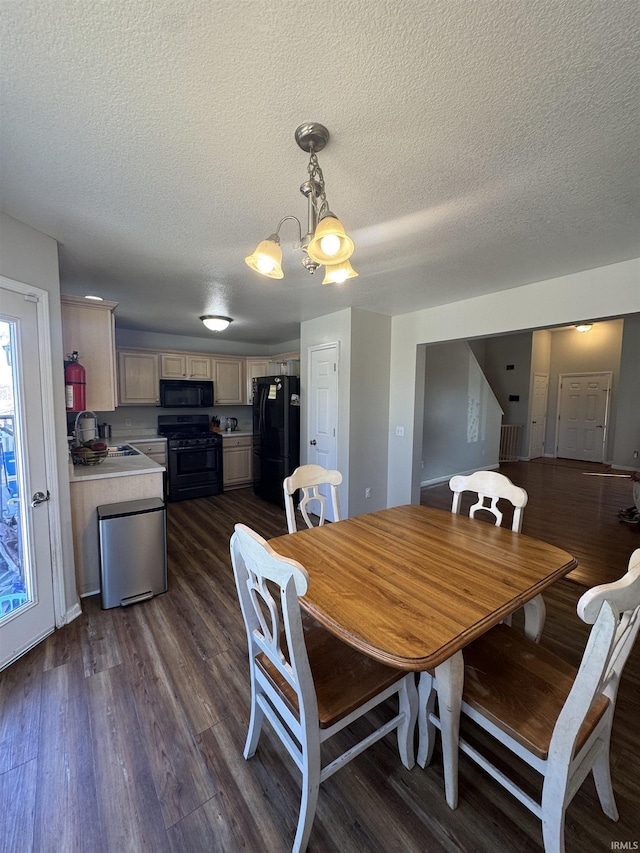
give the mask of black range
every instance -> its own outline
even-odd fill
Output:
[[[158,435],[166,437],[168,444],[168,501],[174,501],[220,494],[223,490],[222,461],[222,436],[217,433],[210,432],[208,415],[203,414],[158,416]]]

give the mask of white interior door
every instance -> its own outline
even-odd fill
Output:
[[[605,445],[609,408],[609,401],[612,376],[610,372],[588,374],[560,374],[557,457],[602,463],[605,456]]]
[[[55,622],[45,449],[45,439],[42,388],[37,297],[0,286],[0,552],[0,670],[54,630]]]
[[[546,426],[548,398],[548,386],[549,378],[548,374],[534,373],[533,394],[531,405],[530,439],[529,452],[529,459],[540,458],[544,453],[544,441]]]
[[[309,355],[310,375],[308,402],[307,430],[308,434],[307,461],[311,464],[317,464],[327,469],[337,469],[338,358],[338,345],[334,344],[310,349]],[[327,487],[319,489],[326,496],[326,518],[333,522],[333,511]]]

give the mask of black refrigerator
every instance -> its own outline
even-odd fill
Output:
[[[254,378],[253,384],[253,471],[254,493],[263,499],[284,508],[283,480],[299,466],[300,452],[300,377],[284,375]]]

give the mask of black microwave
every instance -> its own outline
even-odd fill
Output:
[[[187,380],[160,380],[160,406],[167,408],[210,408],[214,405],[213,381]]]

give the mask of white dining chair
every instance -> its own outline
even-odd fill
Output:
[[[478,499],[469,509],[469,515],[472,519],[478,512],[485,511],[491,514],[495,520],[495,526],[502,526],[503,514],[498,507],[498,500],[503,499],[508,500],[513,507],[512,531],[520,533],[522,527],[523,511],[529,499],[526,490],[512,483],[506,476],[494,471],[476,471],[469,475],[456,475],[450,479],[449,485],[453,494],[452,513],[459,514],[461,509],[462,495],[465,491],[476,492]],[[542,633],[546,616],[546,608],[543,596],[539,595],[524,605],[525,623],[524,629],[526,636],[538,642]],[[511,625],[511,616],[504,621]]]
[[[326,510],[326,499],[319,489],[326,485],[329,489],[332,505],[334,522],[341,520],[338,486],[342,483],[342,475],[339,471],[326,469],[321,466],[313,464],[299,466],[289,477],[285,478],[283,485],[288,532],[293,534],[297,529],[295,513],[294,496],[298,490],[303,491],[298,507],[308,528],[315,526],[308,513],[308,504],[312,504],[314,510],[319,510],[315,514],[319,516],[318,526],[325,524]]]
[[[542,797],[538,803],[505,774],[503,762],[500,769],[461,737],[459,747],[541,819],[545,853],[564,853],[564,823],[566,809],[588,774],[592,772],[600,804],[605,814],[613,820],[619,819],[610,774],[609,745],[620,677],[640,627],[640,548],[631,555],[627,573],[617,581],[597,586],[584,593],[576,606],[579,617],[592,626],[578,672],[561,658],[501,623],[464,649],[465,664],[462,713],[543,775]],[[431,759],[435,729],[440,724],[435,712],[436,690],[428,673],[421,673],[419,714],[420,734],[418,762],[423,767]]]
[[[417,711],[417,695],[414,675],[385,666],[344,643],[313,620],[302,620],[298,598],[306,592],[309,581],[306,571],[300,564],[277,554],[264,539],[245,525],[237,524],[230,545],[234,574],[248,639],[251,688],[251,714],[244,755],[247,760],[255,755],[264,719],[268,720],[302,773],[302,796],[293,852],[305,851],[312,828],[320,784],[357,755],[392,731],[396,730],[401,761],[408,770],[414,765],[413,741]],[[398,698],[398,713],[325,766],[321,762],[321,744],[395,694]]]

